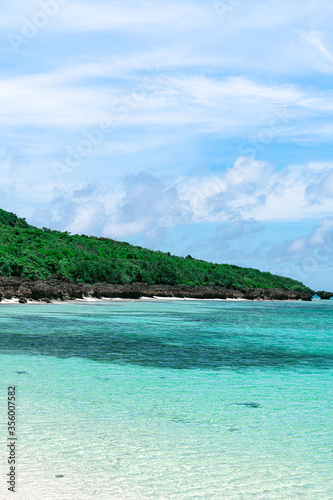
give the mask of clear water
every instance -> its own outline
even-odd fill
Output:
[[[1,427],[0,498],[21,500],[142,499],[312,499],[333,500],[332,422],[333,302],[298,303],[209,301],[121,301],[43,305],[0,305]],[[7,491],[6,412],[7,385],[18,386],[18,490],[16,494]]]

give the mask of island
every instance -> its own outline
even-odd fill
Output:
[[[287,300],[297,300],[310,301],[316,292],[299,281],[250,268],[235,265],[211,263],[190,256],[182,257],[172,255],[168,252],[154,251],[109,238],[74,234],[32,226],[24,219],[4,210],[0,209],[0,300],[16,298],[23,304],[30,300],[49,302],[53,300],[68,300],[90,298],[118,298],[138,299],[144,297],[171,297],[205,299]]]

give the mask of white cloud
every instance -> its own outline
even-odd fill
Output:
[[[241,32],[258,29],[268,31],[313,20],[325,24],[332,13],[332,3],[327,0],[320,0],[316,2],[296,0],[292,1],[270,0],[264,3],[259,0],[253,0],[249,3],[244,1],[213,1],[205,3],[196,1],[187,1],[175,2],[162,0],[158,3],[144,0],[131,1],[127,0],[117,4],[104,1],[97,1],[92,4],[83,0],[54,0],[61,7],[55,28],[65,31],[100,31],[116,29],[121,30],[129,29],[143,31],[149,26],[155,30],[171,31],[175,29],[187,30],[196,27],[210,28],[214,20],[217,27],[223,28],[222,32],[236,31],[237,36]],[[26,16],[30,19],[40,8],[40,1],[12,0],[4,0],[5,7],[1,25],[7,27],[10,21],[13,25],[17,19]],[[224,8],[229,5],[229,9]]]
[[[307,62],[315,68],[320,71],[325,73],[332,74],[333,70],[333,52],[326,47],[322,38],[326,34],[312,31],[301,31],[297,33],[299,35],[307,57]]]
[[[287,240],[271,249],[267,259],[270,265],[275,267],[277,272],[283,268],[285,275],[291,275],[300,280],[304,281],[308,284],[312,282],[315,289],[321,289],[325,288],[331,291],[332,287],[331,275],[333,268],[332,260],[333,256],[333,217],[323,217],[312,229],[306,236],[300,237],[293,240]]]
[[[221,99],[229,99],[254,100],[254,106],[259,102],[266,102],[272,105],[279,105],[294,104],[297,100],[301,98],[302,94],[297,88],[285,85],[280,86],[276,85],[269,86],[260,84],[243,77],[231,77],[221,80],[215,80],[202,76],[200,77],[190,77],[179,80],[170,81],[170,86],[183,90],[184,94],[189,96],[196,100],[206,102],[210,98],[212,104]]]
[[[234,218],[248,219],[253,218],[258,221],[289,220],[311,218],[317,218],[333,211],[333,196],[325,196],[318,191],[315,206],[311,201],[312,185],[317,183],[319,178],[325,179],[325,176],[331,176],[333,164],[325,163],[312,163],[302,166],[289,166],[279,171],[266,162],[261,162],[248,157],[240,157],[231,168],[221,175],[216,175],[203,178],[192,178],[189,182],[184,181],[180,187],[181,197],[189,203],[194,217],[198,220],[206,220],[212,222],[224,221]]]
[[[333,200],[333,168],[332,164],[327,163],[322,165],[324,167],[317,171],[316,177],[309,182],[306,191],[309,201],[310,205],[320,205],[323,200]],[[316,168],[317,164],[313,162],[313,167]]]
[[[163,1],[159,3],[143,1],[124,1],[120,4],[98,1],[92,3],[76,0],[44,0],[29,2],[22,0],[15,0],[11,2],[5,0],[6,6],[5,13],[2,17],[0,25],[8,29],[8,26],[21,27],[26,19],[34,23],[38,12],[48,12],[47,4],[53,3],[53,14],[49,16],[49,24],[44,27],[51,31],[56,30],[64,32],[89,32],[117,30],[137,32],[145,32],[149,29],[155,31],[164,30],[171,31],[179,29],[183,30],[192,29],[201,25],[211,17],[210,8],[205,5],[186,2],[177,3],[168,1]],[[44,9],[41,5],[46,5]]]
[[[185,2],[178,3],[164,2],[160,3],[139,1],[140,2],[124,2],[123,5],[111,5],[105,2],[97,2],[93,4],[85,4],[78,2],[69,3],[66,8],[66,12],[62,19],[61,28],[72,31],[76,30],[93,31],[116,29],[124,29],[129,28],[136,31],[144,31],[149,27],[154,30],[165,29],[166,25],[172,30],[178,28],[184,29],[191,28],[198,26],[207,19],[207,10],[205,6],[201,6]]]
[[[3,0],[0,26],[3,42],[0,86],[1,128],[4,137],[0,155],[0,192],[2,205],[37,224],[75,232],[97,234],[125,239],[137,237],[158,244],[173,227],[182,242],[184,225],[192,233],[209,224],[223,226],[221,233],[202,241],[202,251],[213,260],[222,241],[229,240],[228,259],[237,254],[241,262],[258,262],[257,255],[277,271],[279,264],[286,275],[289,265],[298,267],[300,273],[311,267],[315,259],[320,269],[328,268],[327,258],[331,235],[330,215],[333,209],[333,163],[319,159],[331,158],[333,96],[329,79],[333,65],[332,0],[282,0],[220,1],[126,0],[120,2],[77,0]],[[308,220],[316,221],[317,228],[287,242],[270,255],[260,248],[263,238],[257,236],[258,227],[269,225],[271,221],[297,221],[306,226]],[[66,164],[67,157],[105,120],[116,127],[77,165],[59,178],[52,167],[54,160]],[[39,13],[45,1],[58,2],[59,10],[44,23]],[[212,165],[213,170],[202,174],[194,173],[201,165]],[[25,38],[16,47],[9,35],[14,33]],[[227,170],[224,164],[238,156],[237,160]],[[259,244],[248,249],[252,236]],[[32,23],[32,34],[27,36],[27,24]],[[286,239],[281,223],[279,239]],[[279,153],[278,160],[265,161]]]
[[[229,3],[236,6],[225,20],[225,29],[236,29],[237,33],[247,30],[256,31],[266,31],[272,34],[275,30],[306,23],[311,21],[325,25],[329,22],[330,17],[333,13],[332,3],[328,0],[317,0],[316,2],[309,0],[304,1],[300,0],[294,0],[291,2],[287,0],[265,0],[265,2],[258,0],[249,2],[243,1]],[[215,3],[222,6],[228,2],[221,1]]]
[[[323,219],[320,223],[319,227],[315,231],[314,233],[309,236],[306,243],[312,247],[316,247],[320,246],[326,252],[332,254],[333,252],[333,217],[329,217]]]
[[[294,140],[310,132],[310,127],[306,120],[317,116],[319,121],[311,125],[311,137],[323,135],[326,140],[330,130],[324,131],[321,119],[323,113],[328,114],[333,108],[330,91],[317,93],[312,89],[305,90],[293,85],[264,85],[243,77],[213,78],[192,76],[172,77],[160,70],[151,75],[143,69],[140,77],[122,77],[123,86],[111,82],[107,85],[97,79],[93,85],[86,85],[85,81],[88,76],[102,76],[106,79],[111,61],[107,60],[105,66],[100,60],[97,64],[80,65],[70,68],[66,67],[53,72],[4,78],[0,84],[2,119],[0,123],[10,130],[18,126],[52,127],[58,129],[82,130],[87,127],[92,127],[106,121],[122,127],[133,126],[155,126],[174,127],[180,126],[195,127],[198,132],[215,132],[227,137],[250,133],[256,125],[260,133],[260,127],[265,126],[273,138],[290,138]],[[279,121],[279,127],[269,125]]]
[[[31,222],[37,224],[40,217],[40,210],[48,210],[50,215],[49,225],[56,225],[59,229],[82,233],[91,233],[120,238],[145,232],[152,237],[180,224],[207,223],[221,223],[253,220],[259,222],[305,220],[320,220],[333,212],[333,195],[319,188],[322,184],[326,187],[325,179],[332,177],[333,163],[310,163],[306,165],[294,165],[278,170],[268,163],[255,160],[249,157],[240,157],[230,168],[219,174],[205,174],[189,177],[164,175],[158,176],[142,172],[108,182],[78,183],[73,178],[55,184],[53,171],[45,169],[43,164],[28,165],[18,164],[15,171],[10,163],[2,163],[1,168],[5,175],[0,182],[0,190],[9,193],[19,206],[30,203],[30,190],[34,188],[34,206],[37,211]],[[303,243],[299,241],[292,244],[293,249],[301,249]],[[317,242],[321,237],[319,233],[313,237]],[[19,214],[23,216],[31,216],[32,212],[24,214]],[[312,197],[315,188],[315,201]]]

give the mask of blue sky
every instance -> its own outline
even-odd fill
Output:
[[[101,235],[177,254],[253,267],[298,279],[315,289],[333,289],[333,161],[332,156],[333,112],[333,3],[329,1],[240,0],[157,2],[147,1],[103,2],[60,0],[4,0],[0,22],[1,38],[1,80],[0,207],[26,218],[31,224],[79,233]]]

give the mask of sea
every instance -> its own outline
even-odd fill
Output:
[[[333,301],[279,302],[216,300],[160,300],[122,300],[44,304],[0,304],[0,364],[1,384],[0,407],[0,498],[20,500],[171,499],[254,500],[333,500],[333,409],[332,405],[333,329]],[[7,460],[15,454],[15,492],[8,490],[11,471]],[[15,411],[8,412],[8,388],[15,393]],[[8,434],[15,422],[14,436]]]

